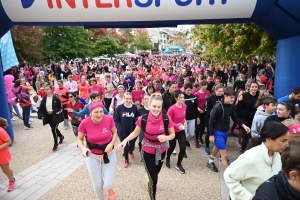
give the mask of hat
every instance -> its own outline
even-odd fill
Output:
[[[290,134],[295,134],[300,132],[300,124],[296,124],[292,125],[288,127],[289,129]]]
[[[99,102],[94,102],[96,103],[92,103],[89,108],[90,113],[94,110],[98,108],[104,108],[104,107],[103,103]]]

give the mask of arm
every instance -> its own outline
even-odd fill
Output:
[[[116,97],[113,97],[109,108],[109,113],[113,115],[114,113],[114,103],[115,99],[114,98]],[[115,111],[116,111],[116,110],[115,109]]]
[[[210,114],[209,123],[209,134],[210,136],[214,136],[213,128],[213,124],[214,122],[220,114],[221,113],[217,111],[219,111],[219,104],[216,104],[213,108]]]
[[[110,115],[105,106],[104,108],[104,114],[106,115]]]
[[[5,142],[1,145],[0,146],[0,150],[5,149],[3,148],[9,147],[9,146],[12,142],[10,138],[9,140]]]
[[[245,129],[247,133],[250,133],[251,131],[249,127],[244,124],[243,123],[238,116],[237,116],[235,107],[233,105],[232,107],[233,111],[232,112],[231,117],[234,122]]]
[[[119,107],[117,107],[115,111],[114,117],[113,117],[116,124],[116,128],[117,127],[121,124],[121,121],[119,115]]]
[[[107,151],[107,153],[113,150],[113,147],[116,141],[117,137],[117,131],[116,126],[115,126],[111,128],[112,137],[112,141],[108,144],[105,150],[106,153]]]
[[[251,134],[253,138],[255,138],[259,137],[259,131],[257,130],[260,130],[259,124],[257,119],[255,118],[254,118],[252,123],[251,130]]]
[[[89,105],[87,105],[89,104],[85,105],[85,107],[79,112],[73,110],[72,114],[77,117],[81,117],[88,114],[89,110]]]
[[[86,153],[88,151],[90,151],[84,146],[83,142],[85,134],[79,131],[78,133],[77,142],[78,147],[81,151],[83,157],[86,158],[87,158]]]

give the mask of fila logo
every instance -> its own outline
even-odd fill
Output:
[[[134,117],[134,113],[122,112],[122,117]]]

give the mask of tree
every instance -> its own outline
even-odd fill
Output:
[[[152,42],[150,38],[147,30],[145,29],[135,29],[134,34],[133,42],[132,43],[132,47],[133,47],[139,50],[152,50],[153,48]]]
[[[93,49],[92,52],[93,50],[92,56],[95,57],[100,55],[107,54],[112,57],[114,56],[114,54],[118,53],[120,49],[120,45],[119,44],[111,34],[105,36],[104,37],[95,39],[92,49]]]
[[[25,61],[28,63],[41,63],[44,57],[43,54],[41,39],[44,35],[42,31],[44,27],[30,26],[14,26],[11,30],[12,38],[17,57],[20,63],[22,63]]]
[[[56,27],[46,27],[43,31],[45,35],[42,39],[43,48],[44,50],[44,54],[47,58],[55,61],[59,61],[63,59],[68,61],[69,60],[77,58],[85,58],[91,55],[90,48],[90,32],[82,27],[68,27],[58,26]]]
[[[271,56],[275,55],[276,49],[276,40],[270,36],[256,25],[252,23],[248,23],[244,24],[231,24],[209,25],[197,25],[192,28],[192,40],[197,43],[197,47],[202,50],[203,44],[206,48],[205,52],[203,55],[204,58],[215,61],[221,64],[245,61],[251,56],[267,56],[265,55]]]

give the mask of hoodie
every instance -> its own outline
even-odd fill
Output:
[[[266,113],[264,108],[261,106],[258,107],[253,120],[251,130],[251,134],[253,138],[259,137],[260,133],[261,130],[264,124],[267,117],[272,115],[273,114],[268,114]]]

